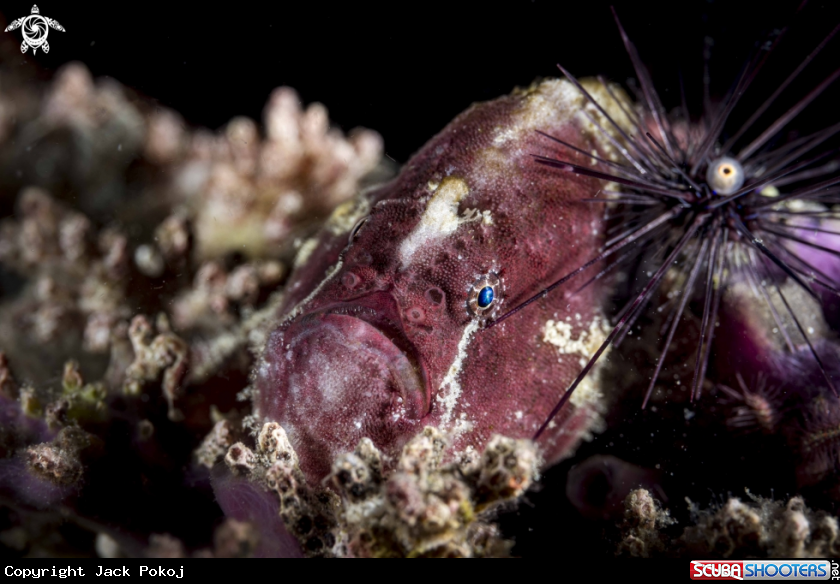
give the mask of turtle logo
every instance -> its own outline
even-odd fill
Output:
[[[65,33],[65,29],[55,20],[40,15],[40,11],[37,5],[33,5],[30,15],[13,21],[5,29],[6,32],[14,30],[22,26],[23,42],[21,46],[21,52],[26,53],[27,49],[31,47],[34,55],[40,47],[47,54],[50,48],[47,42],[48,31],[50,27]]]

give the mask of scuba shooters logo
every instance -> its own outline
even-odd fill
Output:
[[[746,560],[730,561],[708,560],[692,560],[690,566],[690,579],[696,580],[840,580],[840,564],[835,560]]]

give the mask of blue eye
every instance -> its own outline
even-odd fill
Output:
[[[494,299],[494,293],[493,288],[489,286],[485,286],[479,293],[477,301],[478,307],[484,309],[488,307],[492,303]]]
[[[472,314],[478,316],[488,316],[500,304],[502,293],[501,281],[495,273],[490,273],[479,278],[471,287],[469,291],[467,302],[468,311]]]

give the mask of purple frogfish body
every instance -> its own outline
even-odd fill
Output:
[[[524,301],[592,258],[604,242],[603,206],[582,199],[603,196],[604,183],[592,177],[561,175],[534,162],[532,155],[563,151],[564,160],[591,166],[591,153],[610,160],[618,143],[603,137],[614,129],[571,83],[552,79],[491,102],[473,105],[424,146],[389,184],[368,190],[336,210],[318,235],[301,246],[277,327],[270,333],[255,373],[255,413],[260,424],[277,421],[285,430],[309,481],[321,481],[337,455],[353,450],[364,436],[393,460],[407,441],[429,425],[447,434],[453,453],[482,448],[493,434],[530,439],[604,337],[606,324],[602,308],[607,288],[600,278],[576,293],[590,276],[576,279],[494,328],[482,329],[483,323]],[[547,464],[571,454],[580,440],[599,425],[603,399],[594,376],[590,375],[539,441]],[[585,86],[616,121],[627,120],[614,97],[621,91],[588,80]],[[558,145],[540,132],[574,145],[581,153]]]

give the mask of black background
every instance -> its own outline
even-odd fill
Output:
[[[21,60],[33,60],[49,72],[72,60],[84,61],[96,76],[109,76],[182,113],[190,124],[217,128],[237,114],[259,119],[271,89],[286,84],[298,90],[304,102],[320,101],[328,107],[333,121],[346,130],[362,125],[383,133],[388,155],[400,163],[470,103],[494,98],[540,77],[557,76],[557,61],[578,76],[601,74],[623,84],[633,72],[608,6],[613,4],[663,93],[666,106],[675,107],[679,102],[678,70],[682,72],[690,102],[700,103],[704,36],[715,40],[712,56],[713,94],[723,95],[757,41],[783,25],[794,24],[765,81],[771,89],[839,21],[840,9],[827,2],[811,2],[794,18],[799,2],[661,2],[603,1],[433,2],[413,3],[301,2],[188,4],[154,1],[123,3],[82,4],[47,0],[39,5],[42,14],[60,21],[67,32],[50,32],[50,54],[22,55]],[[801,88],[811,87],[840,61],[840,42],[833,45],[814,63]],[[32,0],[0,4],[7,21],[29,14]],[[837,101],[837,92],[814,105],[820,116]],[[20,31],[5,33],[20,41]]]

